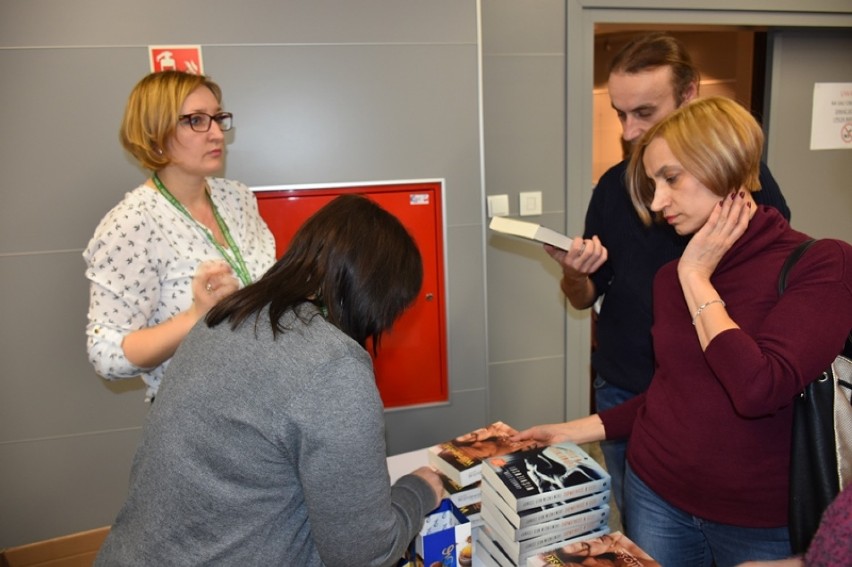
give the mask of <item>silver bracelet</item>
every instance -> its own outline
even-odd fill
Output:
[[[696,326],[696,321],[704,309],[713,304],[718,303],[724,307],[726,306],[725,302],[721,299],[714,299],[706,302],[697,308],[693,316],[692,321],[693,326]]]

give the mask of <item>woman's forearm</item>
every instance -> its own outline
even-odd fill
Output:
[[[182,341],[199,319],[196,310],[191,308],[176,315],[160,324],[138,330],[126,335],[122,343],[122,348],[126,357],[132,364],[141,368],[155,368],[173,356]]]
[[[680,282],[686,303],[701,346],[703,351],[717,335],[727,330],[739,327],[728,314],[725,302],[707,277],[694,273],[679,273]]]

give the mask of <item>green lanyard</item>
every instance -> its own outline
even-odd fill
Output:
[[[233,259],[216,240],[211,232],[204,227],[204,231],[208,239],[215,247],[232,268],[244,285],[249,285],[251,282],[251,276],[237,245],[233,239],[229,230],[224,220],[220,215],[209,193],[205,191],[210,202],[215,219],[230,249],[233,253]],[[188,211],[168,190],[161,181],[156,173],[154,173],[152,179],[158,190],[170,203],[194,223],[199,224]]]

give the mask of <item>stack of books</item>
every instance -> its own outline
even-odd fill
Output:
[[[610,476],[600,465],[576,444],[566,442],[543,447],[536,447],[485,459],[482,466],[481,497],[481,526],[474,534],[474,550],[479,560],[488,567],[512,567],[525,566],[529,558],[574,542],[592,539],[609,533],[609,520]]]
[[[444,483],[445,493],[470,521],[473,528],[481,526],[481,475],[483,459],[502,455],[535,446],[535,442],[516,443],[509,439],[518,431],[500,420],[487,426],[430,447],[428,451],[428,458],[431,465],[438,470]]]
[[[461,486],[451,479],[442,473],[439,473],[444,487],[444,498],[449,498],[456,506],[468,519],[471,523],[471,527],[477,527],[482,524],[481,515],[481,481],[477,481],[467,486]]]

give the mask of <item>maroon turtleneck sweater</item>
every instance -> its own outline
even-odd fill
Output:
[[[657,370],[647,392],[601,415],[608,439],[629,437],[628,461],[636,474],[664,500],[688,513],[711,521],[747,527],[779,527],[787,524],[788,475],[792,401],[807,383],[817,378],[840,351],[852,325],[852,246],[836,240],[821,240],[808,250],[791,271],[783,297],[778,297],[776,286],[781,266],[792,250],[808,236],[791,229],[776,210],[761,206],[752,219],[747,230],[722,259],[711,279],[730,315],[740,328],[722,332],[702,351],[677,276],[677,260],[663,266],[655,277],[653,339]]]

